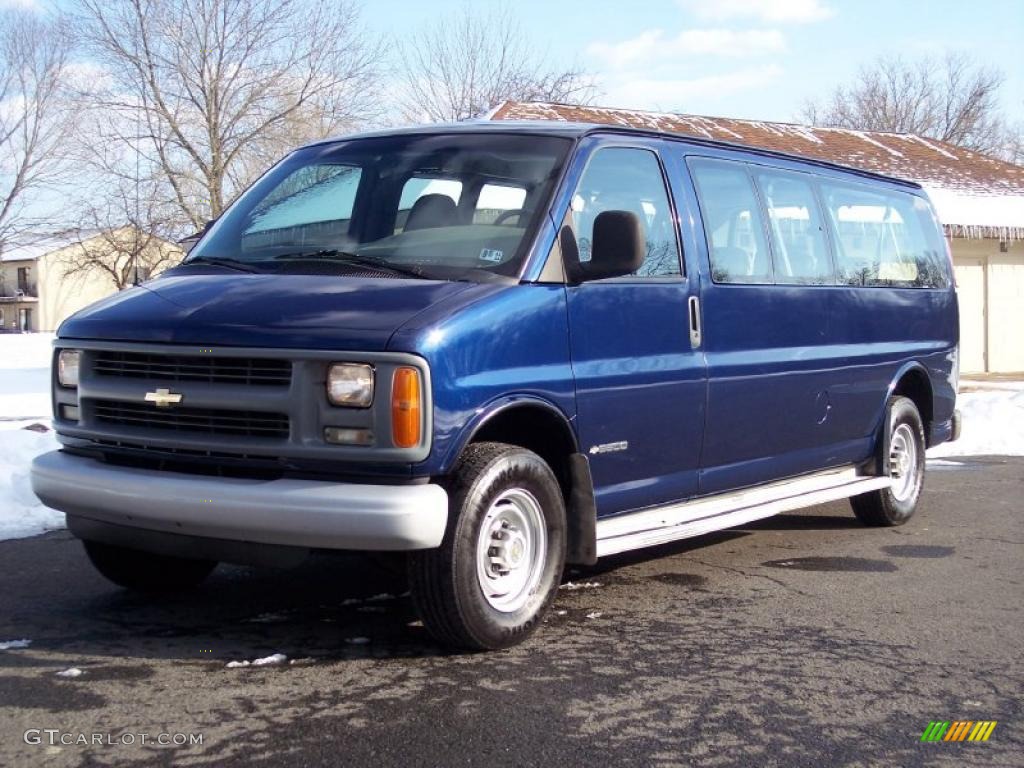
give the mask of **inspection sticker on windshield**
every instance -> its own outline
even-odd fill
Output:
[[[481,261],[484,261],[497,263],[503,260],[503,250],[483,248],[480,253],[479,257]]]

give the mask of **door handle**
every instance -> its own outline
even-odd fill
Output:
[[[699,298],[695,296],[690,296],[688,302],[689,326],[690,339],[692,348],[696,349],[700,347],[702,342],[701,319],[700,306]]]

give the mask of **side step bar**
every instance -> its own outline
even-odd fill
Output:
[[[597,557],[674,541],[740,525],[785,512],[841,499],[890,486],[891,478],[858,475],[856,467],[849,467],[814,474],[731,493],[629,513],[597,521]]]

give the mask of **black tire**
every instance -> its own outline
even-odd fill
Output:
[[[902,443],[913,442],[913,457],[907,454],[902,473],[895,469],[890,470],[894,479],[893,487],[866,493],[851,498],[851,505],[857,518],[867,526],[888,527],[901,525],[908,521],[916,510],[923,486],[925,473],[925,451],[926,445],[923,421],[914,402],[908,398],[894,395],[888,403],[886,424],[888,431],[885,443],[889,454],[881,457],[887,469],[902,460],[896,455]],[[904,486],[900,481],[907,469],[913,470],[912,478],[905,483],[905,492],[898,494],[897,490]]]
[[[190,588],[200,584],[218,565],[215,561],[188,559],[150,553],[94,541],[83,541],[85,549],[92,564],[102,575],[115,584],[129,590],[146,591],[170,591]]]
[[[565,561],[566,543],[566,513],[561,489],[550,467],[537,454],[519,447],[498,443],[472,443],[464,452],[446,487],[449,493],[449,520],[440,548],[415,552],[409,557],[409,578],[413,601],[429,633],[442,644],[469,650],[490,650],[510,647],[526,639],[538,627],[558,588]],[[526,506],[543,517],[536,527],[535,546],[516,549],[516,561],[525,550],[528,559],[543,551],[543,560],[526,563],[525,586],[513,595],[517,598],[499,610],[492,602],[503,598],[485,594],[480,567],[497,569],[497,579],[505,563],[481,566],[480,546],[490,555],[499,551],[488,546],[498,537],[507,536],[499,526],[492,527],[496,510],[503,509],[508,497],[527,499]],[[518,564],[511,566],[517,575],[524,573]]]

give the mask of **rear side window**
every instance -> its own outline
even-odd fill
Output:
[[[779,284],[830,284],[834,280],[832,260],[819,207],[811,179],[803,174],[769,170],[756,170],[754,174],[767,214],[772,247],[775,282]]]
[[[743,165],[727,161],[701,159],[688,161],[697,189],[710,255],[712,280],[719,283],[772,283],[771,262],[759,205],[750,176]]]
[[[571,207],[573,223],[578,240],[580,262],[589,261],[594,222],[600,213],[610,210],[621,210],[635,213],[643,226],[646,243],[646,258],[635,275],[645,277],[680,276],[681,268],[675,225],[659,161],[653,152],[643,149],[611,147],[599,150],[589,162],[573,198]]]
[[[823,183],[822,190],[831,225],[836,236],[836,256],[839,282],[846,285],[912,287],[947,287],[948,279],[944,256],[944,246],[927,203],[916,196],[899,192],[879,191],[862,185]]]

